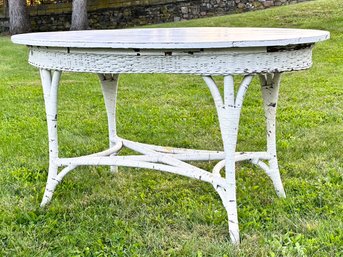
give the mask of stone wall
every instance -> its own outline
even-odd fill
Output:
[[[9,27],[9,23],[8,18],[2,17],[0,17],[0,33],[7,32]]]
[[[102,29],[131,27],[139,25],[152,24],[177,21],[212,16],[255,10],[307,1],[309,0],[131,0],[127,1],[121,0],[91,0],[88,7],[89,13],[89,24],[92,29]],[[51,4],[34,6],[30,7],[30,15],[33,31],[45,31],[68,30],[70,26],[71,16],[71,3],[62,3],[60,4]],[[6,18],[0,18],[0,31],[8,29],[8,23]]]

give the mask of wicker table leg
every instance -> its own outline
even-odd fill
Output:
[[[116,108],[117,94],[119,75],[117,74],[98,74],[101,83],[107,114],[108,119],[109,141],[109,147],[112,148],[119,143],[117,138],[116,123]],[[111,172],[118,172],[118,167],[116,166],[111,166]],[[114,153],[109,156],[114,156],[118,153]]]
[[[49,146],[49,169],[47,182],[45,192],[41,204],[42,207],[50,202],[54,191],[59,181],[57,177],[58,173],[58,166],[56,161],[58,158],[58,147],[57,124],[57,109],[58,89],[61,71],[53,71],[45,69],[40,69],[40,72],[43,89],[45,106],[46,110],[46,115],[48,128]]]
[[[238,244],[240,243],[239,234],[238,217],[237,213],[236,190],[235,163],[235,154],[237,141],[239,120],[240,118],[240,114],[245,94],[252,80],[252,76],[245,76],[239,88],[236,98],[234,92],[234,83],[233,76],[226,76],[224,79],[224,96],[222,97],[214,81],[211,77],[203,77],[210,90],[215,103],[218,115],[224,148],[225,154],[225,173],[226,185],[225,187],[219,186],[215,186],[216,191],[218,192],[222,200],[228,215],[228,218],[230,237],[233,243]]]
[[[225,155],[225,159],[217,164],[212,172],[218,176],[221,176],[219,172],[221,168],[225,168],[225,174],[226,186],[220,186],[214,185],[216,190],[221,198],[228,215],[230,237],[233,243],[239,244],[239,233],[237,209],[236,196],[235,157],[240,113],[242,107],[245,94],[252,80],[252,76],[245,76],[235,98],[234,89],[234,81],[232,76],[226,76],[224,79],[224,95],[222,98],[217,86],[212,78],[207,75],[204,79],[210,90],[215,103],[218,115],[224,148]],[[267,154],[271,157],[267,159],[269,164],[268,166],[259,156],[253,154],[249,160],[263,169],[272,180],[278,197],[285,197],[285,193],[283,187],[278,166],[276,150],[276,128],[275,124],[278,95],[280,80],[280,73],[274,73],[272,74],[261,74],[260,77],[262,89],[262,93],[267,126]]]
[[[274,185],[276,192],[279,197],[286,197],[284,189],[282,183],[279,171],[277,158],[276,147],[276,113],[280,80],[281,74],[279,73],[260,75],[261,86],[262,94],[264,102],[264,108],[266,120],[267,132],[267,151],[270,155],[272,157],[269,161],[269,167],[266,167],[265,170],[267,174],[271,179]]]

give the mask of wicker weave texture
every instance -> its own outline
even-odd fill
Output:
[[[94,51],[87,49],[87,53],[80,51],[70,51],[70,49],[62,48],[53,50],[44,48],[32,47],[30,51],[29,63],[37,67],[52,70],[99,73],[171,73],[184,74],[213,75],[246,74],[280,72],[307,69],[312,65],[312,51],[311,47],[295,50],[294,49],[280,52],[261,52],[261,50],[241,51],[224,51],[202,52],[200,51],[196,53],[184,51],[159,53],[154,52],[136,53],[132,50],[128,50],[120,53],[110,50],[104,51]]]

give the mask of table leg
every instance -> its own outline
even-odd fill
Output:
[[[222,98],[217,86],[211,77],[204,77],[204,79],[209,88],[214,100],[216,106],[222,137],[225,154],[225,178],[227,183],[225,188],[221,186],[215,186],[215,188],[222,200],[228,215],[229,230],[231,241],[235,244],[239,244],[240,241],[239,236],[239,232],[237,208],[236,195],[235,159],[236,145],[237,144],[238,128],[241,110],[245,94],[252,80],[252,76],[245,76],[240,86],[235,99],[234,88],[234,81],[232,76],[226,76],[224,79],[224,97]]]
[[[279,171],[277,158],[276,147],[276,115],[278,96],[281,74],[279,73],[272,74],[260,74],[261,87],[264,104],[264,108],[266,120],[267,132],[267,152],[270,154],[271,158],[269,161],[269,169],[266,169],[267,174],[271,179],[277,194],[280,197],[286,197],[284,189],[282,183]]]
[[[116,106],[117,94],[119,75],[117,74],[98,74],[102,86],[102,90],[104,98],[107,114],[108,120],[109,140],[109,144],[110,148],[113,148],[118,142],[117,138],[116,125]],[[115,166],[111,166],[111,172],[117,172],[119,167]],[[118,153],[114,153],[110,156],[114,156]]]
[[[57,123],[57,110],[58,88],[60,78],[61,74],[61,71],[54,71],[43,69],[41,69],[40,72],[42,82],[44,97],[46,112],[46,116],[48,129],[49,145],[49,166],[48,177],[44,195],[41,204],[42,207],[49,203],[52,197],[54,191],[59,181],[57,178],[58,168],[56,161],[58,158],[58,146]]]

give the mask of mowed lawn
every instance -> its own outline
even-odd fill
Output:
[[[331,31],[331,40],[316,44],[313,53],[314,65],[310,70],[283,74],[277,120],[277,143],[280,169],[287,196],[286,200],[277,198],[270,180],[262,171],[253,165],[242,163],[237,166],[238,209],[242,243],[239,248],[232,246],[229,240],[226,213],[218,196],[211,185],[175,175],[142,169],[120,168],[118,174],[110,174],[108,167],[80,167],[67,176],[58,187],[51,204],[46,208],[39,207],[47,176],[48,160],[48,140],[42,92],[38,70],[27,64],[27,47],[12,44],[9,37],[0,37],[0,256],[300,256],[343,256],[343,182],[343,3],[336,0],[318,0],[310,2],[248,13],[159,25],[159,27],[190,26],[241,26],[309,28]],[[218,123],[212,99],[201,77],[194,76],[149,74],[151,75],[122,75],[120,81],[118,107],[118,134],[126,138],[160,145],[209,149],[222,149]],[[97,76],[93,74],[64,73],[59,92],[59,121],[60,157],[76,156],[103,150],[108,146],[106,113]],[[240,125],[238,151],[259,151],[265,149],[264,118],[258,80],[256,77],[247,94]],[[214,163],[201,163],[202,167],[210,169]],[[215,77],[216,81],[221,82],[222,77]]]

